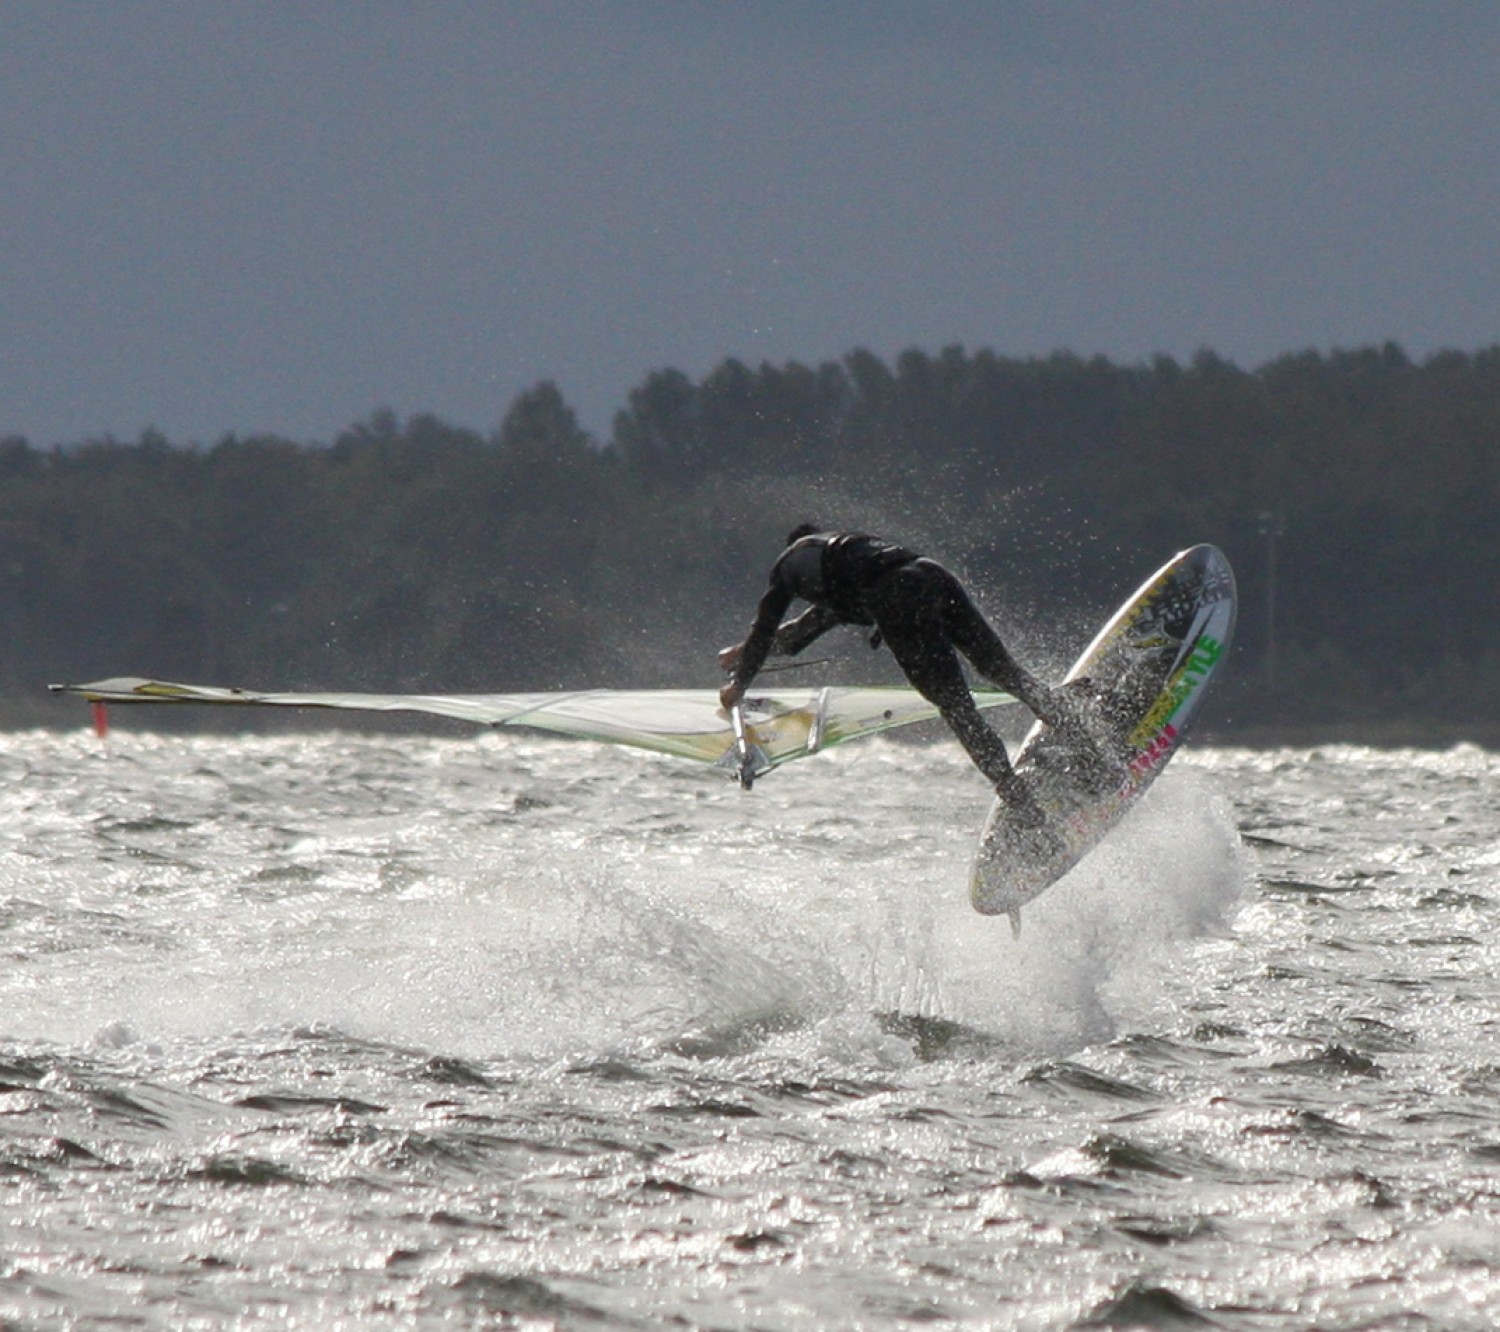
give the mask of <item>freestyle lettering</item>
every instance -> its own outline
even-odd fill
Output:
[[[1187,659],[1175,674],[1162,694],[1130,735],[1129,743],[1140,748],[1172,718],[1207,676],[1222,656],[1223,645],[1220,641],[1206,635],[1197,641]]]
[[[1184,667],[1186,673],[1206,676],[1210,670],[1219,660],[1223,652],[1223,646],[1221,642],[1204,634],[1197,642],[1192,653]]]

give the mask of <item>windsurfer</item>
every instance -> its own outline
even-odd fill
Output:
[[[872,628],[871,646],[887,645],[912,685],[934,705],[998,795],[1039,827],[1046,817],[1029,789],[1013,770],[1003,741],[986,723],[974,701],[958,655],[963,654],[980,674],[1015,696],[1046,724],[1081,733],[1085,729],[1080,697],[1089,686],[1052,688],[1016,662],[953,574],[937,562],[877,537],[855,532],[825,532],[808,523],[793,530],[771,570],[768,589],[759,602],[752,627],[743,642],[720,651],[719,662],[731,677],[719,696],[726,709],[739,702],[769,655],[796,655],[831,628],[845,624]],[[810,603],[804,612],[782,624],[782,617],[796,598]]]

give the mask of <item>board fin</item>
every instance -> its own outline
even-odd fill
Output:
[[[1013,938],[1017,939],[1021,938],[1022,921],[1020,908],[1018,907],[1008,911],[1008,916],[1012,932]]]

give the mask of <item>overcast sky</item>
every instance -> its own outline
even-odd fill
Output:
[[[957,343],[1026,357],[1064,348],[1129,362],[1210,347],[1245,366],[1294,350],[1398,341],[1415,355],[1500,342],[1500,4],[1485,0],[1214,2],[1207,0],[912,0],[638,0],[634,3],[252,0],[0,1],[0,435],[22,433],[38,446],[156,426],[181,443],[263,431],[322,441],[381,405],[491,430],[519,390],[551,378],[597,435],[649,371],[670,365],[699,376],[723,359],[819,362],[865,346],[883,356]]]

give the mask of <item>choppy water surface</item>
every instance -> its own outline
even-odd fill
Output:
[[[172,737],[124,730],[103,750],[85,734],[0,737],[0,1321],[23,1326],[406,1326],[893,1328],[926,1321],[979,1327],[1492,1328],[1500,1317],[1500,757],[1480,751],[1189,750],[1110,843],[1028,911],[1022,939],[965,904],[965,866],[986,805],[983,785],[952,745],[865,744],[776,773],[748,797],[709,773],[646,756],[530,738]]]

